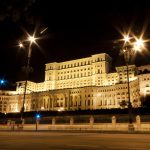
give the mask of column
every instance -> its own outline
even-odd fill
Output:
[[[137,129],[138,131],[141,127],[141,119],[139,115],[136,116],[136,121]]]
[[[94,117],[92,116],[90,116],[90,125],[93,126],[94,122]]]
[[[73,125],[74,123],[74,118],[72,116],[70,119],[70,125]]]
[[[112,116],[112,127],[115,128],[116,126],[116,117],[114,116]]]
[[[56,118],[54,116],[52,119],[52,125],[55,125],[56,123]]]

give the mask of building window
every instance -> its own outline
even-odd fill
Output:
[[[90,100],[88,100],[88,106],[90,106]]]

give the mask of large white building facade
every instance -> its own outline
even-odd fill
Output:
[[[66,110],[72,110],[103,109],[120,108],[120,102],[124,101],[128,102],[127,76],[127,70],[126,66],[116,67],[116,72],[110,72],[111,63],[112,59],[108,54],[104,53],[100,54],[96,54],[86,58],[79,59],[63,62],[59,62],[49,63],[45,65],[45,78],[44,82],[38,83],[27,81],[27,89],[25,103],[25,111],[37,111],[41,110],[45,111],[52,110],[59,110],[57,111]],[[136,67],[135,65],[129,65],[130,94],[131,102],[133,107],[140,107],[141,103],[140,98],[150,93],[150,73],[146,72],[145,74],[145,69],[150,71],[150,68],[147,66]],[[4,113],[20,111],[22,106],[23,96],[24,91],[25,81],[18,81],[17,84],[16,91],[4,91],[10,95],[5,98],[0,92],[0,112],[4,112]]]

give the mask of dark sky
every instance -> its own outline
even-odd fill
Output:
[[[44,28],[48,26],[48,30],[43,34],[44,38],[37,41],[40,46],[40,50],[37,46],[33,45],[32,50],[31,65],[33,68],[33,72],[31,73],[29,78],[34,81],[39,82],[44,80],[44,69],[45,63],[53,62],[57,62],[80,58],[89,56],[93,54],[105,52],[109,54],[113,59],[112,66],[118,66],[124,64],[123,57],[119,56],[119,48],[114,41],[122,37],[118,30],[127,30],[131,25],[133,32],[139,35],[144,27],[146,27],[144,38],[150,38],[150,27],[149,23],[150,13],[150,3],[142,1],[141,2],[135,1],[130,2],[121,0],[120,1],[110,0],[100,0],[96,4],[92,1],[87,2],[69,1],[60,1],[42,0],[0,0],[0,49],[1,53],[0,66],[0,78],[5,79],[10,83],[15,83],[16,81],[24,79],[24,73],[21,68],[25,65],[25,59],[26,55],[25,50],[21,50],[16,46],[19,39],[21,39],[26,36],[24,29],[31,34],[32,34],[35,28],[37,29],[38,36],[40,36],[39,32]],[[137,65],[150,63],[150,57],[141,55],[136,58],[135,62]]]

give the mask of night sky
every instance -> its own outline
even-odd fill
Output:
[[[60,1],[42,0],[0,0],[0,50],[1,54],[0,65],[0,79],[4,79],[8,81],[7,87],[13,87],[15,82],[21,80],[25,79],[22,67],[25,65],[26,51],[21,49],[17,45],[19,40],[26,36],[25,29],[28,33],[32,34],[35,28],[37,29],[37,36],[41,36],[40,31],[48,26],[48,28],[42,35],[43,39],[36,40],[40,47],[39,49],[36,45],[32,45],[31,67],[32,65],[33,70],[30,74],[29,79],[36,82],[42,82],[44,79],[44,71],[45,63],[54,62],[58,62],[90,56],[90,55],[104,52],[109,54],[113,58],[112,67],[112,71],[114,70],[114,66],[124,65],[123,57],[119,55],[120,48],[114,41],[122,37],[118,30],[127,31],[130,26],[135,34],[140,35],[143,28],[145,28],[144,38],[150,38],[150,26],[149,22],[150,18],[150,4],[144,1],[138,2],[139,1],[134,2],[109,0],[99,0],[99,3],[95,3],[91,1],[82,3],[77,1]],[[134,62],[137,65],[150,64],[150,57],[147,55],[138,55]],[[149,49],[149,44],[147,44],[147,48]]]

